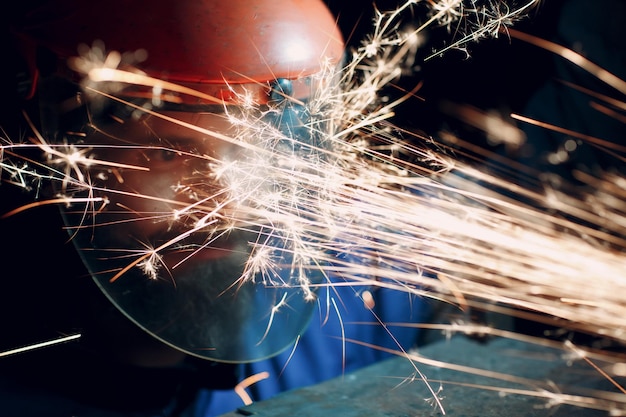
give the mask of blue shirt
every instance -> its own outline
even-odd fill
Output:
[[[391,356],[393,354],[365,345],[370,344],[397,351],[407,350],[416,345],[420,332],[417,327],[385,327],[379,323],[423,323],[429,315],[430,307],[426,301],[406,292],[383,288],[371,289],[376,304],[371,310],[364,303],[360,293],[364,288],[344,286],[337,286],[320,292],[318,300],[319,307],[314,315],[308,328],[295,345],[275,357],[258,362],[242,365],[244,377],[264,372],[269,372],[269,378],[259,381],[246,390],[254,401],[260,401],[285,391],[318,383],[350,372]],[[202,391],[196,405],[196,416],[201,417],[219,416],[244,405],[242,399],[232,390],[218,391]]]

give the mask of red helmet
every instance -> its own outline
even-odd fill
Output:
[[[115,0],[102,7],[92,3],[73,0],[56,0],[33,11],[17,32],[34,45],[46,47],[62,58],[75,56],[80,43],[90,45],[95,41],[102,41],[107,51],[129,52],[146,51],[147,57],[140,68],[152,77],[185,85],[192,84],[194,88],[211,93],[215,96],[228,98],[230,89],[226,85],[262,83],[279,79],[298,80],[319,72],[325,61],[339,63],[343,55],[343,39],[330,12],[320,0],[248,1],[244,0],[218,1],[211,0],[154,2],[131,0]]]
[[[132,321],[163,342],[192,355],[227,362],[260,360],[286,349],[305,328],[315,304],[305,298],[290,267],[292,250],[281,236],[252,222],[241,228],[217,227],[219,215],[210,218],[211,209],[222,204],[216,173],[210,171],[233,143],[218,142],[233,131],[223,109],[243,106],[242,93],[256,105],[274,108],[258,119],[297,141],[316,141],[304,131],[312,112],[306,105],[324,68],[341,63],[344,42],[331,14],[320,0],[213,1],[209,0],[110,0],[101,4],[74,0],[55,0],[31,13],[16,31],[30,52],[38,51],[34,73],[40,73],[39,94],[42,105],[42,129],[49,141],[81,146],[93,161],[110,161],[102,167],[82,172],[82,184],[89,182],[88,190],[65,178],[61,192],[80,189],[70,196],[95,199],[102,207],[69,207],[62,212],[77,247],[98,286]],[[122,53],[111,68],[123,68],[125,53],[133,53],[128,70],[163,82],[159,86],[129,82],[114,93],[125,107],[132,101],[135,110],[145,108],[140,99],[150,101],[150,109],[166,116],[162,119],[151,114],[138,121],[130,118],[122,123],[118,112],[110,119],[95,114],[108,106],[93,106],[76,69],[89,73],[89,60],[101,59],[101,68],[110,68],[106,59],[109,50]],[[276,278],[280,285],[269,285],[266,279],[238,281],[244,268],[250,268],[250,243],[261,238],[276,258]],[[202,94],[162,93],[169,83],[187,87]],[[94,45],[101,42],[105,50],[91,49],[75,60],[78,44]],[[187,128],[188,124],[208,129],[212,134]]]

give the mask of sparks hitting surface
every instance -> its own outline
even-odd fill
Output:
[[[58,194],[31,205],[60,204],[66,207],[72,233],[109,228],[129,221],[156,224],[178,232],[158,241],[133,242],[132,247],[109,248],[111,258],[124,262],[107,278],[111,283],[125,279],[129,271],[139,271],[150,279],[174,281],[171,272],[208,249],[219,245],[223,238],[239,232],[251,237],[244,272],[231,280],[233,289],[253,280],[275,288],[298,287],[307,303],[313,303],[315,292],[330,285],[384,286],[446,301],[461,308],[491,308],[540,320],[546,315],[563,319],[563,327],[626,343],[626,271],[622,253],[626,243],[623,237],[626,180],[610,176],[580,178],[595,187],[595,193],[575,198],[544,185],[539,192],[523,188],[422,145],[430,140],[412,134],[409,140],[400,139],[389,121],[398,102],[385,102],[379,92],[409,69],[423,33],[430,24],[463,29],[461,38],[450,43],[455,49],[483,36],[496,36],[537,2],[533,1],[511,10],[505,4],[487,2],[469,9],[460,1],[431,2],[431,19],[417,30],[403,30],[399,18],[421,2],[410,1],[391,13],[377,13],[372,34],[338,71],[331,63],[315,78],[320,87],[306,105],[310,118],[304,128],[317,140],[303,142],[266,121],[280,110],[261,106],[243,91],[233,91],[244,105],[241,111],[226,111],[221,115],[233,128],[227,135],[126,101],[115,94],[120,85],[133,84],[152,87],[156,101],[166,90],[195,96],[202,94],[121,69],[123,56],[94,47],[73,61],[74,69],[83,72],[85,92],[101,100],[119,101],[139,112],[222,141],[229,151],[219,157],[186,146],[164,143],[160,146],[55,144],[35,131],[30,144],[3,141],[1,166],[3,181],[38,192],[52,182]],[[134,194],[126,185],[135,173],[149,170],[144,164],[111,156],[140,151],[153,157],[184,158],[195,167],[183,181],[171,185],[171,195]],[[487,133],[500,134],[500,140],[516,144],[523,140],[518,129],[488,115],[473,113],[466,116]],[[600,397],[574,403],[624,415],[626,403]],[[565,354],[619,363],[622,357],[565,346]],[[499,333],[494,329],[447,325],[451,332]],[[22,156],[27,148],[38,148],[46,154],[43,163]],[[141,212],[122,203],[128,197],[149,202]],[[288,305],[286,295],[276,298],[273,312]],[[285,281],[280,271],[287,269],[295,280]],[[584,63],[568,53],[567,58],[584,67]],[[286,242],[277,254],[275,241]],[[20,207],[5,216],[33,207]],[[163,261],[175,253],[176,262]],[[270,315],[265,333],[273,326]],[[516,114],[518,120],[536,123]],[[446,138],[459,144],[463,138]],[[411,100],[412,91],[400,100]]]

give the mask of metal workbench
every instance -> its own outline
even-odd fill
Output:
[[[446,416],[471,417],[505,416],[510,417],[525,416],[576,417],[609,416],[608,411],[559,403],[551,393],[574,394],[570,399],[594,398],[600,391],[618,400],[623,395],[603,376],[582,360],[572,360],[576,355],[570,350],[544,347],[507,339],[493,339],[486,342],[478,342],[461,336],[431,344],[416,352],[424,360],[421,364],[403,357],[392,358],[350,374],[320,384],[283,393],[271,399],[246,406],[222,417],[256,416],[261,417],[356,417],[373,416],[414,417],[442,415],[426,384],[419,376],[420,372],[428,378],[430,386],[437,391]],[[491,376],[474,374],[441,366],[436,361],[466,366],[496,373]]]

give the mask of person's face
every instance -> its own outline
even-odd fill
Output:
[[[108,206],[105,211],[112,221],[120,224],[107,226],[108,233],[117,235],[120,240],[130,236],[154,249],[172,239],[199,226],[201,221],[212,224],[213,228],[226,227],[227,221],[222,217],[224,210],[218,209],[228,202],[229,192],[220,182],[217,173],[222,163],[238,152],[238,146],[218,137],[233,137],[232,127],[223,115],[210,113],[168,112],[163,114],[167,119],[153,115],[104,127],[100,133],[93,134],[86,142],[97,147],[94,151],[95,157],[116,164],[103,173],[103,185],[107,190]],[[208,132],[216,132],[217,138]]]
[[[100,199],[87,211],[74,207],[64,210],[64,217],[77,247],[96,282],[108,297],[132,320],[163,341],[192,354],[227,361],[245,361],[263,358],[282,350],[302,331],[315,304],[306,301],[297,286],[266,286],[261,279],[242,280],[252,245],[262,234],[258,225],[237,224],[230,216],[232,200],[238,198],[219,175],[224,165],[245,157],[245,151],[236,143],[233,127],[222,114],[177,112],[165,112],[163,118],[153,115],[118,123],[107,123],[85,138],[85,144],[92,149],[94,164],[103,168],[91,172],[90,196]],[[289,263],[284,241],[274,240],[269,245],[281,262]],[[283,315],[274,313],[274,306],[289,301],[291,309]],[[286,284],[292,279],[286,267]]]

